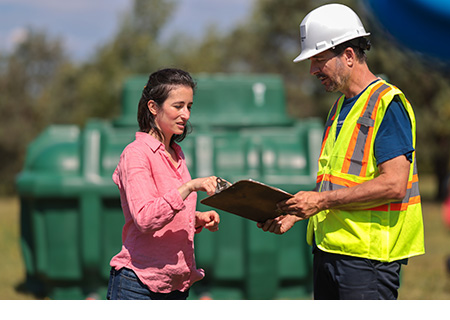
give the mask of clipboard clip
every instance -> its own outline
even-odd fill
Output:
[[[215,193],[217,194],[226,189],[230,186],[231,186],[231,183],[219,177],[217,177],[216,180],[217,182],[216,189]]]

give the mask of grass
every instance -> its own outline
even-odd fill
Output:
[[[423,209],[425,240],[425,254],[410,259],[408,265],[402,269],[402,280],[399,292],[399,299],[404,300],[446,300],[450,299],[450,274],[446,268],[446,262],[450,255],[450,228],[444,224],[442,217],[442,204],[431,200],[436,192],[436,182],[433,176],[420,176],[420,189],[423,202]]]
[[[401,287],[399,293],[399,300],[450,300],[450,276],[446,269],[446,260],[450,255],[450,231],[443,223],[441,211],[441,204],[431,201],[425,201],[423,205],[425,232],[426,254],[421,256],[410,259],[409,264],[403,268]],[[0,198],[0,251],[2,255],[2,262],[0,266],[0,300],[32,300],[37,298],[18,289],[24,281],[25,269],[20,248],[20,224],[19,201],[16,197],[10,198]],[[426,200],[433,191],[426,189],[422,193]],[[425,185],[433,185],[426,183],[425,179]]]
[[[0,251],[2,258],[2,262],[0,265],[0,300],[25,300],[36,299],[33,295],[22,292],[18,289],[24,281],[25,277],[25,268],[20,248],[20,221],[19,202],[18,198],[0,198]]]
[[[426,251],[425,255],[411,258],[408,265],[403,270],[403,276],[399,294],[399,299],[406,300],[446,300],[450,299],[450,275],[446,268],[446,262],[450,255],[450,231],[443,223],[441,205],[440,203],[426,202],[423,205],[423,210],[425,230],[425,247]]]

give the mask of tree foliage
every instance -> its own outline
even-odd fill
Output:
[[[28,142],[38,134],[50,120],[49,115],[51,111],[42,98],[47,88],[53,81],[52,77],[66,61],[60,39],[51,39],[43,32],[30,29],[26,40],[20,44],[10,56],[1,56],[0,89],[1,94],[0,103],[0,171],[1,175],[0,192],[11,192],[13,189],[15,173],[19,172],[23,164],[24,156],[24,151]]]
[[[1,181],[0,192],[12,192],[14,177],[22,168],[25,148],[45,127],[52,123],[71,123],[83,126],[88,118],[116,119],[120,112],[120,96],[124,79],[131,74],[147,74],[162,67],[173,66],[183,68],[193,73],[276,73],[281,75],[285,81],[289,115],[300,118],[317,117],[324,119],[332,102],[336,99],[337,94],[324,93],[322,86],[315,78],[309,75],[309,62],[294,64],[293,59],[300,53],[299,25],[304,16],[312,9],[330,1],[255,0],[253,10],[246,20],[226,33],[221,32],[212,24],[202,39],[196,39],[182,32],[163,42],[160,36],[176,5],[176,0],[134,0],[132,8],[122,16],[117,34],[108,42],[97,48],[96,52],[87,62],[76,64],[66,58],[60,39],[49,38],[44,31],[30,31],[26,40],[15,48],[14,52],[0,55],[0,87],[2,94],[0,101],[0,171]],[[360,13],[367,30],[371,31],[373,48],[369,53],[369,65],[375,73],[384,75],[391,82],[403,90],[415,109],[418,126],[418,161],[421,172],[434,172],[442,185],[448,170],[450,127],[450,89],[448,68],[434,61],[427,60],[400,47],[380,29],[359,0],[339,1],[348,5]]]
[[[402,46],[377,24],[370,14],[366,17],[372,32],[371,40],[373,44],[373,49],[369,57],[369,63],[373,71],[384,76],[403,91],[413,107],[416,115],[417,141],[417,159],[420,172],[435,174],[437,189],[436,198],[442,200],[447,194],[447,181],[450,170],[450,144],[448,143],[450,136],[450,86],[449,65],[435,59],[410,50]]]

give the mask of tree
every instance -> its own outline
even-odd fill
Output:
[[[43,93],[60,67],[67,62],[60,39],[50,39],[44,32],[29,29],[26,39],[18,45],[10,56],[2,58],[2,68],[0,74],[0,90],[2,94],[0,101],[0,174],[1,178],[0,191],[5,192],[13,192],[14,177],[19,171],[23,163],[24,154],[27,144],[47,125],[52,112],[45,103],[39,102]]]
[[[113,39],[99,48],[91,60],[75,68],[69,68],[61,69],[59,74],[48,88],[47,93],[47,101],[53,105],[52,109],[57,110],[64,106],[64,111],[54,115],[53,122],[58,123],[70,122],[81,126],[90,118],[114,119],[119,115],[122,89],[124,80],[131,74],[142,73],[146,74],[151,70],[159,68],[164,62],[166,55],[158,41],[158,37],[174,6],[174,2],[169,0],[135,0],[130,11],[125,13],[122,19],[119,30]],[[49,97],[56,97],[52,101]]]
[[[211,34],[192,52],[196,58],[185,58],[191,70],[206,72],[218,72],[278,73],[282,75],[285,81],[287,95],[288,111],[292,116],[300,118],[315,116],[324,119],[331,104],[336,98],[338,94],[325,94],[319,82],[309,75],[309,66],[307,62],[296,64],[291,62],[300,51],[299,24],[308,12],[319,6],[333,1],[260,0],[255,2],[254,10],[247,22],[235,28],[230,34],[223,36]],[[374,73],[381,75],[401,89],[411,102],[416,113],[418,162],[421,173],[435,173],[438,189],[437,198],[442,199],[445,194],[445,182],[449,174],[450,138],[450,102],[450,85],[449,66],[428,57],[423,57],[397,45],[395,40],[379,27],[361,2],[354,0],[339,1],[355,9],[361,17],[367,30],[371,31],[372,50],[368,53],[369,65]],[[201,63],[205,60],[212,63]]]
[[[283,77],[286,89],[288,114],[296,118],[318,117],[324,120],[332,102],[337,98],[338,94],[326,94],[319,82],[309,75],[309,64],[305,62],[294,64],[293,59],[300,53],[299,24],[308,12],[321,5],[332,1],[255,0],[253,11],[245,22],[237,26],[229,33],[220,33],[213,24],[204,38],[197,41],[182,33],[165,42],[160,39],[160,35],[176,4],[176,0],[135,0],[131,9],[123,18],[118,32],[111,41],[99,47],[95,55],[88,62],[78,65],[71,64],[64,55],[59,39],[50,39],[42,32],[31,32],[27,40],[10,56],[0,56],[0,88],[3,92],[0,102],[1,125],[0,130],[0,157],[3,165],[0,172],[4,176],[9,175],[5,181],[13,181],[11,172],[17,172],[21,165],[23,151],[27,143],[49,123],[74,123],[82,126],[87,119],[95,117],[109,119],[116,118],[120,111],[120,98],[124,80],[130,74],[145,74],[165,66],[176,66],[194,73],[204,72],[277,73]],[[444,179],[448,176],[449,168],[450,106],[449,67],[417,56],[400,47],[381,30],[358,0],[345,0],[340,2],[348,5],[356,10],[371,33],[372,49],[368,54],[370,68],[377,74],[382,74],[405,93],[412,104],[416,113],[418,135],[417,150],[419,169],[421,173],[435,173],[439,186],[438,196],[442,197],[444,193]],[[4,159],[16,159],[15,163]]]
[[[0,87],[2,94],[0,105],[1,124],[0,129],[0,175],[3,179],[0,183],[0,192],[12,192],[15,176],[23,166],[26,146],[50,123],[68,123],[82,126],[90,118],[113,119],[120,113],[120,100],[124,79],[131,74],[148,72],[170,62],[164,48],[159,42],[159,35],[175,6],[175,0],[135,0],[131,10],[123,16],[120,28],[113,40],[100,47],[90,61],[75,66],[65,56],[61,39],[52,39],[43,31],[28,30],[28,37],[16,47],[11,55],[1,56]]]
[[[420,173],[434,174],[436,182],[436,200],[443,200],[447,195],[447,181],[450,170],[450,143],[450,125],[450,78],[449,74],[450,66],[432,57],[423,55],[404,47],[385,30],[379,25],[372,15],[368,14],[366,18],[369,30],[372,30],[371,40],[373,45],[373,49],[369,57],[370,65],[375,72],[381,74],[403,91],[413,106],[416,115],[417,139],[417,161]]]

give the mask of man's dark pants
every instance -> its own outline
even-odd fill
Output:
[[[398,296],[398,290],[400,283],[400,272],[402,263],[397,261],[388,263],[373,260],[342,255],[337,254],[327,253],[315,247],[313,251],[314,255],[314,299],[319,300],[395,300]]]

